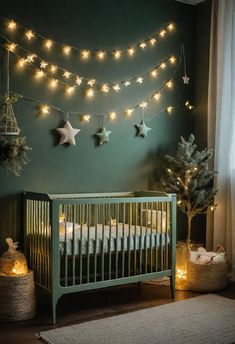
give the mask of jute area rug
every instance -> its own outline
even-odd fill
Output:
[[[77,325],[69,326],[43,332],[40,333],[41,339],[44,343],[53,344],[159,344],[230,344],[235,342],[235,300],[228,299],[212,294],[208,294],[189,299],[125,314],[88,322]]]

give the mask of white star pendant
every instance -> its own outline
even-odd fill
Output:
[[[144,121],[142,119],[141,123],[136,125],[136,127],[138,131],[138,136],[147,137],[148,132],[152,129],[151,128],[146,126]]]
[[[189,84],[189,82],[190,78],[185,74],[182,78],[183,80],[184,85],[185,84]]]
[[[109,137],[111,133],[112,132],[105,129],[107,128],[103,127],[102,127],[101,131],[95,134],[97,137],[98,135],[99,141],[99,145],[102,145],[104,143],[108,143],[109,141]]]
[[[63,128],[57,128],[56,131],[61,135],[59,144],[61,144],[68,143],[72,145],[76,145],[75,138],[75,137],[81,130],[82,129],[77,129],[73,128],[68,120],[67,120]]]

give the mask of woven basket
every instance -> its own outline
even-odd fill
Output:
[[[34,278],[33,273],[31,270],[27,275],[21,276],[0,276],[0,320],[7,321],[17,321],[30,319],[34,317],[36,313],[35,291]]]
[[[212,263],[208,265],[199,264],[189,261],[188,264],[188,277],[189,289],[193,291],[200,292],[212,292],[217,291],[223,289],[227,286],[228,282],[228,265],[227,261],[215,264]],[[219,249],[224,251],[220,245]]]

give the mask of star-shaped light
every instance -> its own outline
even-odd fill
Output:
[[[73,128],[68,120],[67,120],[63,128],[57,128],[56,130],[61,136],[59,144],[61,144],[68,143],[72,145],[76,145],[75,138],[75,137],[81,130],[82,129],[77,129]]]
[[[87,84],[91,86],[91,87],[95,84],[96,80],[94,79],[92,79],[88,81]]]
[[[138,130],[138,136],[146,137],[149,130],[150,132],[151,128],[146,126],[144,121],[142,119],[141,123],[136,125],[136,126]]]
[[[182,78],[183,80],[184,85],[185,84],[189,84],[189,82],[190,78],[185,74]]]
[[[45,69],[47,67],[48,63],[44,61],[41,61],[40,65],[40,69],[41,68]]]
[[[103,127],[101,131],[98,133],[96,133],[96,137],[97,135],[99,139],[99,145],[102,145],[104,143],[108,143],[109,141],[109,137],[111,133],[111,131],[107,131],[105,127]]]

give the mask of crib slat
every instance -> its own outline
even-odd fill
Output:
[[[130,202],[128,205],[129,212],[128,213],[128,221],[127,223],[129,224],[128,239],[128,276],[130,276],[131,270],[131,231],[132,219],[131,221],[132,217],[132,207],[131,209],[132,204]]]
[[[76,207],[74,204],[72,207],[73,230],[72,235],[73,248],[72,251],[72,284],[75,285],[76,266],[75,255],[76,251],[75,253],[76,246],[75,248],[75,232],[76,216]]]
[[[161,271],[165,270],[164,269],[163,262],[164,264],[163,253],[164,249],[163,244],[163,216],[164,204],[165,203],[161,202],[161,208],[160,206],[161,212],[161,227],[160,225],[161,231],[161,240],[160,257]]]
[[[104,279],[104,230],[105,214],[105,206],[103,203],[101,206],[101,215],[102,231],[102,248],[101,265],[101,278],[103,282]]]
[[[153,202],[150,203],[151,210],[150,208],[151,213],[150,218],[150,223],[151,221],[150,226],[151,230],[150,235],[150,273],[152,273],[153,267],[152,251],[153,237]],[[157,232],[157,229],[156,230]]]
[[[136,243],[137,239],[137,203],[133,203],[134,207],[135,220],[134,223],[135,221],[134,237],[134,275],[138,274],[137,273],[137,247]]]
[[[148,232],[148,204],[147,202],[145,206],[146,210],[145,223],[145,273],[147,273],[147,255],[148,253],[147,248]]]
[[[82,204],[80,205],[79,206],[79,215],[80,233],[80,243],[79,252],[80,254],[79,259],[80,265],[79,269],[80,273],[80,279],[79,277],[80,283],[81,285],[83,282],[82,277],[83,279],[83,272],[82,265],[83,261],[82,252],[83,246],[82,248],[83,242],[83,217],[84,205]]]
[[[109,249],[108,254],[108,258],[109,256],[108,263],[108,278],[111,279],[111,252],[112,236],[112,224],[111,220],[112,222],[111,210],[111,206],[109,203],[107,206],[108,213],[110,218],[109,231],[109,243],[108,241],[109,246],[108,251]]]
[[[122,223],[123,221],[122,230],[122,277],[124,277],[125,273],[125,203],[123,203],[122,212]]]
[[[169,219],[170,213],[170,204],[171,203],[167,202],[166,215],[165,233],[165,243],[166,247],[165,245],[166,251],[166,262],[165,260],[166,269],[168,269],[169,262],[169,258],[168,241],[168,228],[170,224],[170,217]]]
[[[117,204],[115,204],[115,210],[116,226],[116,245],[115,262],[115,273],[117,279],[118,277],[118,231],[119,215],[119,205]]]
[[[66,287],[68,284],[68,260],[67,243],[67,228],[68,214],[67,207],[66,205],[64,210],[65,216],[65,243],[64,258],[65,264],[64,281]]]
[[[156,225],[157,231],[155,237],[155,261],[156,273],[158,270],[158,253],[160,249],[160,233],[158,229],[159,229],[158,213],[159,209],[159,203],[157,202],[155,202],[156,219]]]
[[[86,205],[87,215],[87,225],[88,229],[87,238],[87,258],[86,256],[87,262],[87,283],[89,283],[90,273],[90,219],[91,205],[89,204]]]
[[[98,207],[100,206],[96,205],[94,207],[94,214],[95,230],[95,238],[94,255],[94,282],[96,282],[97,278],[97,233],[98,217]]]
[[[142,274],[142,241],[143,227],[142,229],[143,223],[143,204],[141,201],[140,206],[140,230],[139,247],[140,251],[139,256],[139,261],[140,267],[139,265],[140,274]]]

